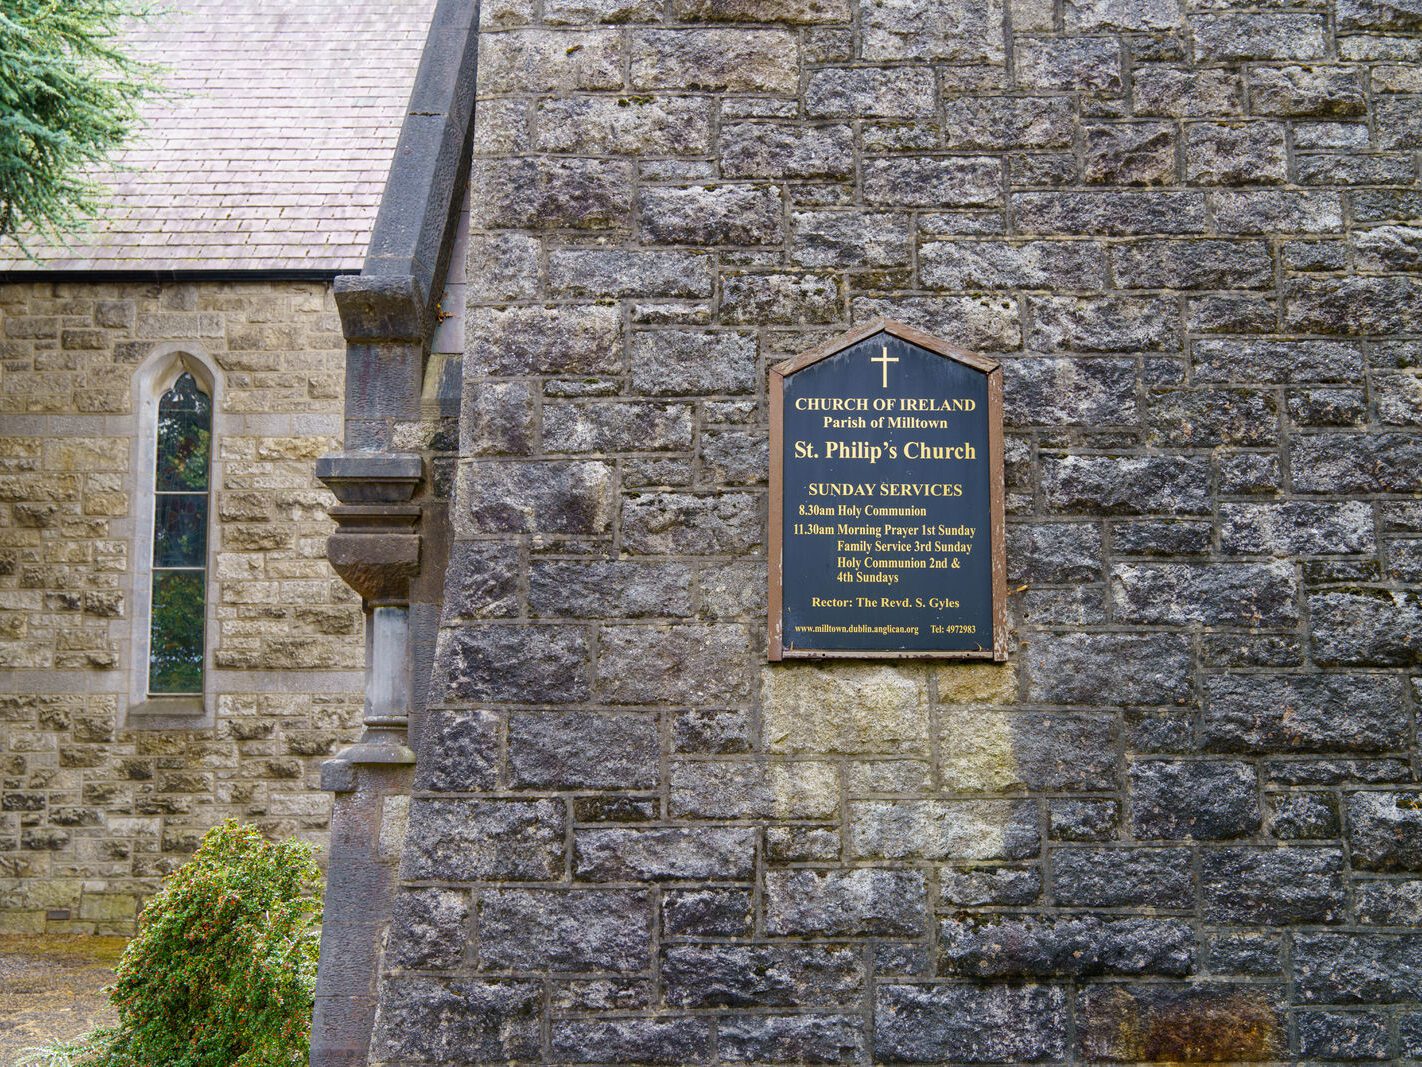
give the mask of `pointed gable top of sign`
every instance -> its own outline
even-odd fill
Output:
[[[883,332],[987,374],[1001,370],[998,362],[945,341],[925,332],[900,322],[884,318],[877,318],[867,323],[854,328],[771,368],[772,375],[783,378],[842,351],[878,333]]]

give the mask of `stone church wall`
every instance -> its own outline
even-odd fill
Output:
[[[1422,18],[1400,0],[1342,0],[1256,7],[1168,0],[672,0],[499,0],[483,4],[462,450],[445,618],[419,759],[371,1063],[491,1063],[1335,1061],[1422,1058],[1422,796],[1416,740],[1422,599],[1421,213]],[[1008,542],[1014,648],[1008,665],[765,664],[766,367],[875,316],[891,316],[1003,361],[1006,380]]]
[[[345,347],[328,283],[272,281],[143,284],[70,282],[0,285],[0,790],[0,930],[127,932],[143,896],[191,853],[204,829],[228,815],[324,844],[331,802],[315,785],[320,761],[358,733],[364,653],[359,603],[324,560],[329,494],[313,475],[314,459],[340,443]],[[129,716],[136,498],[132,455],[139,426],[132,403],[134,371],[160,346],[195,351],[217,368],[223,399],[216,423],[215,568],[208,583],[218,619],[211,645],[211,715],[186,727],[169,721],[145,725]]]

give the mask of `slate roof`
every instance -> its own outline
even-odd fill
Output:
[[[164,80],[176,95],[145,108],[145,128],[118,158],[121,169],[102,177],[113,193],[100,219],[72,238],[70,247],[36,248],[45,270],[356,270],[360,269],[436,0],[174,0],[170,12],[137,26],[131,39],[132,52],[166,65]],[[9,246],[0,260],[0,269],[36,270]]]

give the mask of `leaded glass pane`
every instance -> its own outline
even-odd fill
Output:
[[[149,691],[156,694],[196,694],[202,692],[204,660],[205,574],[201,571],[160,571],[154,571],[151,624]]]
[[[160,492],[171,491],[190,491],[207,492],[211,447],[211,399],[201,391],[191,374],[183,373],[159,401],[158,413],[156,490]]]
[[[206,494],[175,493],[156,496],[153,563],[155,567],[201,568],[205,566],[208,522],[208,498]]]
[[[211,400],[190,373],[182,373],[158,403],[149,672],[149,692],[155,694],[200,694],[203,689],[207,542],[212,415]]]

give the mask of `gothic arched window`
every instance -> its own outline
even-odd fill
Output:
[[[147,692],[152,696],[202,694],[204,687],[208,541],[213,417],[212,398],[185,369],[158,400],[155,452]]]

